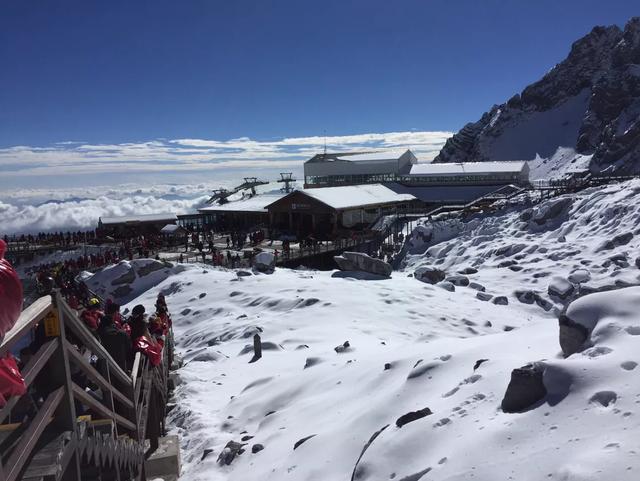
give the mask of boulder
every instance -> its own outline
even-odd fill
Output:
[[[496,305],[507,305],[509,304],[508,299],[506,296],[497,296],[493,298],[491,302]]]
[[[446,276],[445,272],[441,270],[434,267],[426,266],[417,268],[413,275],[416,279],[429,284],[435,284],[444,280]]]
[[[568,279],[570,283],[577,284],[581,284],[587,282],[591,279],[591,275],[589,270],[585,269],[576,269],[569,274]]]
[[[252,273],[242,270],[240,270],[235,274],[239,277],[244,277],[251,276],[252,274]]]
[[[436,285],[442,288],[451,292],[454,292],[455,290],[455,286],[451,282],[445,281],[443,281],[436,284]]]
[[[244,452],[244,444],[233,441],[229,441],[225,447],[219,455],[217,460],[218,464],[223,465],[230,465],[237,455],[238,456]]]
[[[137,275],[140,277],[144,277],[152,273],[168,267],[172,267],[172,264],[165,261],[150,260],[152,261],[146,262],[143,266],[138,266],[137,271]]]
[[[258,443],[253,445],[251,451],[254,455],[255,454],[263,450],[264,448],[264,446],[263,445]]]
[[[357,269],[357,265],[346,258],[342,256],[334,256],[334,260],[341,271],[356,271]]]
[[[547,391],[543,381],[545,366],[541,363],[531,363],[512,371],[510,381],[501,404],[502,412],[509,413],[515,413],[523,411],[545,398]]]
[[[559,197],[561,198],[552,199],[534,208],[534,210],[531,220],[538,225],[544,225],[549,221],[557,218],[572,205],[573,201],[572,197]]]
[[[423,409],[415,411],[409,412],[399,417],[396,421],[396,427],[400,428],[405,425],[416,420],[420,419],[432,414],[432,412],[428,407]]]
[[[474,282],[470,282],[468,286],[470,288],[483,292],[486,290],[484,286],[478,283]]]
[[[474,274],[478,272],[479,271],[475,268],[471,267],[467,267],[459,271],[459,273],[465,275]]]
[[[571,296],[575,289],[573,284],[568,280],[564,278],[559,276],[554,276],[548,286],[548,293],[550,296],[554,296],[564,300]]]
[[[476,294],[476,298],[482,301],[488,301],[492,299],[493,297],[493,295],[483,292],[479,292]]]
[[[264,272],[266,273],[274,271],[276,258],[274,254],[270,252],[259,252],[254,258],[254,269],[260,272]]]
[[[589,337],[589,332],[587,328],[581,324],[575,322],[565,315],[561,315],[559,318],[559,342],[562,350],[565,356],[570,356],[570,355],[580,351],[584,346]]]
[[[449,282],[454,285],[457,286],[468,286],[470,283],[468,277],[467,277],[463,275],[452,275],[445,278],[445,281]]]
[[[382,260],[370,257],[370,256],[364,253],[356,252],[345,252],[340,256],[333,257],[341,270],[366,272],[384,277],[390,277],[392,272],[392,268],[390,264]]]
[[[532,304],[535,302],[536,298],[536,294],[534,291],[528,290],[518,290],[514,292],[514,293],[516,297],[521,303],[528,304]]]
[[[117,286],[121,285],[130,284],[134,282],[136,278],[135,270],[130,266],[125,273],[111,281],[111,286]]]

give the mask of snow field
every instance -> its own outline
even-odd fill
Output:
[[[405,269],[384,280],[357,280],[340,273],[278,269],[272,274],[243,275],[200,265],[156,271],[164,276],[153,288],[138,283],[129,307],[140,302],[150,310],[159,291],[165,293],[173,318],[177,349],[185,359],[169,420],[172,432],[181,436],[184,479],[191,480],[419,480],[637,480],[640,467],[640,380],[640,287],[622,287],[639,282],[636,264],[639,182],[633,182],[586,191],[568,200],[554,199],[534,207],[462,221],[438,222],[415,229]],[[507,414],[499,408],[513,370],[532,362],[543,363],[546,398],[519,413]],[[565,358],[560,349],[557,316],[562,313],[592,330],[583,350]],[[438,267],[455,283],[454,292],[410,277],[418,266]],[[245,443],[245,451],[226,466],[215,462],[230,440]],[[428,408],[433,413],[398,427],[396,422],[402,415]],[[251,365],[253,334],[261,334],[264,357]],[[483,287],[486,294],[506,297],[509,305],[498,305],[477,298]],[[105,286],[124,273],[115,271],[99,280]],[[598,289],[616,289],[581,297],[565,308],[576,296]],[[334,349],[347,341],[351,347],[339,353]],[[252,454],[256,443],[265,448]]]

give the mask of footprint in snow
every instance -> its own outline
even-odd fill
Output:
[[[589,402],[594,404],[598,404],[604,407],[608,407],[613,405],[617,400],[617,394],[613,391],[601,391],[596,393],[590,398]]]

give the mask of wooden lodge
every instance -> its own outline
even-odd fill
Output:
[[[373,223],[382,215],[404,210],[417,199],[411,194],[399,194],[380,184],[364,185],[298,190],[288,194],[267,206],[270,228],[278,232],[301,238],[311,236],[318,240],[333,239],[349,231],[364,229]]]

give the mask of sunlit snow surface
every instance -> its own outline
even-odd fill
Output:
[[[170,432],[181,436],[184,480],[350,480],[364,446],[373,435],[387,425],[362,456],[353,479],[364,480],[638,480],[640,465],[640,288],[630,287],[582,297],[568,311],[577,321],[594,325],[593,346],[564,360],[559,348],[557,315],[563,308],[563,301],[547,294],[549,284],[562,286],[571,273],[586,286],[614,287],[638,283],[637,258],[640,181],[621,185],[589,190],[567,201],[554,199],[523,215],[523,209],[482,217],[459,225],[450,220],[414,233],[406,267],[386,280],[358,280],[338,273],[277,269],[273,275],[260,274],[240,277],[235,273],[195,264],[167,278],[129,303],[144,303],[150,310],[158,292],[165,292],[173,316],[177,348],[185,360],[169,420]],[[533,361],[545,361],[548,399],[524,413],[504,414],[499,407],[513,369]],[[493,295],[507,296],[509,305],[497,305],[476,299],[477,290],[460,286],[453,292],[417,281],[409,275],[421,264],[439,267],[451,274],[473,265],[479,272],[467,276]],[[215,461],[228,441],[250,436],[245,451],[228,466],[219,466]],[[394,421],[403,414],[427,407],[434,413],[397,429]],[[249,365],[253,333],[260,332],[264,346],[263,359]],[[521,304],[513,293],[518,290],[532,290],[547,303]],[[333,348],[349,340],[351,348],[338,354]],[[251,446],[261,443],[265,449],[252,455]],[[315,434],[294,451],[295,442]],[[472,370],[480,358],[489,361]],[[204,449],[213,450],[203,461]]]

